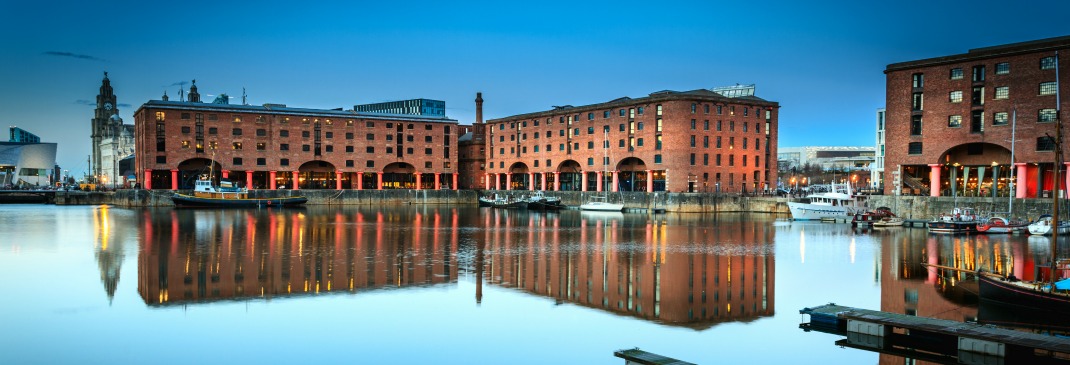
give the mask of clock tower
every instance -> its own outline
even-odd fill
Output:
[[[118,113],[116,98],[106,71],[104,75],[96,100],[96,106],[94,116],[92,120],[92,130],[91,134],[92,144],[92,164],[90,174],[98,178],[102,173],[101,146],[102,139],[118,136],[121,128],[122,120],[117,117]]]

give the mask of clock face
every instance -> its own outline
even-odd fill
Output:
[[[107,110],[111,110],[112,108],[112,104],[110,103],[106,103],[105,102],[104,107]]]

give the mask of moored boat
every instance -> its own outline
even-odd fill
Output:
[[[1039,217],[1038,221],[1029,224],[1027,228],[1029,233],[1033,235],[1052,235],[1052,229],[1054,225],[1052,216],[1046,214]],[[1058,229],[1058,234],[1070,234],[1070,222],[1065,221],[1061,221],[1057,223]]]
[[[889,217],[884,217],[879,220],[872,223],[874,228],[889,227],[896,227],[904,225],[904,219],[900,217],[894,216]]]
[[[543,191],[536,191],[526,198],[526,204],[528,209],[539,210],[558,210],[563,208],[560,197],[550,196],[545,195]]]
[[[1004,234],[1025,232],[1027,228],[1028,224],[1023,222],[1011,221],[999,216],[995,216],[982,223],[977,223],[976,229],[979,233],[994,234]]]
[[[527,203],[525,200],[516,198],[495,195],[492,197],[479,197],[479,206],[483,207],[506,208],[527,208]]]
[[[276,207],[301,205],[307,202],[307,198],[302,196],[262,198],[249,197],[249,191],[244,188],[235,187],[230,181],[222,180],[219,186],[214,185],[208,175],[202,175],[195,183],[193,195],[177,193],[172,196],[172,200],[176,207],[212,207],[216,208],[231,207]]]
[[[881,207],[871,211],[861,212],[855,214],[851,222],[853,226],[871,226],[884,218],[895,217],[895,215],[889,208]]]
[[[1037,283],[1020,281],[1013,277],[1001,277],[981,272],[978,276],[979,286],[979,295],[982,300],[992,301],[1020,307],[1065,313],[1070,307],[1070,292],[1066,289],[1070,289],[1070,278],[1054,283],[1055,289],[1051,290],[1051,285],[1046,282]]]
[[[862,196],[853,194],[849,184],[830,184],[829,191],[809,194],[806,198],[808,202],[787,202],[793,220],[820,220],[825,219],[846,221],[852,218],[855,213],[863,211],[864,203]]]
[[[928,223],[928,233],[952,234],[971,233],[977,233],[977,223],[983,223],[972,208],[955,208],[949,213],[943,214]]]
[[[591,196],[589,201],[579,206],[581,210],[590,211],[597,211],[622,212],[624,205],[622,204],[608,202],[608,198],[605,196]]]

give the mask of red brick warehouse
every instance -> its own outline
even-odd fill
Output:
[[[194,84],[185,101],[152,100],[141,106],[135,113],[137,181],[146,189],[189,189],[199,175],[213,172],[214,178],[225,178],[254,189],[457,189],[456,144],[457,122],[444,116],[431,116],[294,108],[278,104],[265,104],[261,106],[201,103]]]
[[[489,120],[486,125],[487,143],[487,173],[484,184],[490,189],[515,190],[593,191],[753,192],[775,187],[777,180],[777,116],[780,104],[755,97],[753,85],[708,90],[703,89],[685,92],[661,91],[639,98],[624,97],[607,102],[582,106],[562,106],[549,110]]]
[[[1066,75],[1065,62],[1057,61],[1058,53],[1070,55],[1070,36],[968,50],[968,53],[892,64],[885,71],[887,80],[886,105],[887,110],[885,174],[886,181],[895,181],[895,174],[902,176],[900,185],[887,184],[885,193],[890,194],[897,189],[936,196],[1014,196],[1018,198],[1039,197],[1052,190],[1056,181],[1062,186],[1067,177],[1054,175],[1056,125],[1058,120],[1057,89],[1066,90],[1057,79],[1058,74]]]

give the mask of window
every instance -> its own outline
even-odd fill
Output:
[[[218,134],[218,129],[215,127],[210,127],[208,133],[210,135],[214,135]]]
[[[978,66],[974,66],[974,81],[976,82],[980,81],[984,81],[984,65],[980,65]]]
[[[640,107],[637,107],[637,114],[639,115],[643,115],[644,113],[644,109],[646,109],[642,106],[638,106]]]
[[[238,166],[242,165],[243,161],[243,159],[239,157],[234,157],[232,160],[232,164],[236,166]]]
[[[984,114],[983,110],[976,110],[971,112],[971,133],[982,133],[984,130],[983,125],[984,127],[983,119]]]
[[[920,88],[924,87],[924,74],[920,73],[916,73],[912,75],[912,87],[915,88]]]
[[[1056,82],[1044,82],[1039,84],[1039,95],[1052,95],[1056,94]]]
[[[992,125],[996,126],[1001,125],[1007,125],[1008,123],[1008,113],[1006,112],[997,112],[993,114],[993,120]]]
[[[345,134],[345,138],[349,140],[352,140],[354,137],[354,133],[352,132],[346,132]]]
[[[589,135],[594,133],[594,128],[592,127],[588,127],[587,130],[587,134],[589,134]]]
[[[264,137],[267,136],[267,132],[266,129],[257,129],[256,132],[256,136],[260,137]]]
[[[375,167],[375,164],[373,160],[367,160],[366,163],[366,167],[371,168]]]
[[[722,148],[722,138],[721,136],[717,136],[716,139],[716,148]]]
[[[951,91],[949,95],[949,101],[953,103],[958,103],[962,101],[962,91]]]
[[[1010,72],[1010,67],[1009,63],[1005,62],[1001,63],[997,63],[996,66],[995,74],[998,75],[1002,75],[1009,74]]]
[[[345,146],[345,152],[348,153],[353,153],[354,151],[354,147],[352,146]]]
[[[188,149],[190,146],[190,141],[186,140],[185,140],[181,142],[181,148],[186,149]]]
[[[721,166],[722,164],[722,155],[720,154],[716,154],[715,159],[715,165],[717,166]]]
[[[1051,56],[1047,57],[1041,58],[1040,63],[1040,69],[1043,70],[1054,69],[1056,61],[1055,62],[1055,57]],[[188,116],[185,118],[183,119],[188,119]]]
[[[625,146],[625,142],[624,139],[620,139],[619,142],[618,147],[623,147]]]
[[[957,127],[961,127],[962,119],[961,115],[950,115],[949,118],[948,123],[948,127],[957,128]]]
[[[734,155],[730,154],[728,160],[728,166],[734,166]]]
[[[922,142],[910,142],[908,146],[908,154],[915,155],[923,154],[922,153]]]
[[[709,164],[709,154],[703,154],[703,164],[704,166],[708,166]]]
[[[432,155],[433,153],[432,148],[425,148],[425,155]]]
[[[234,128],[232,131],[232,135],[237,136],[243,135],[242,134],[242,129],[238,128]]]
[[[663,136],[660,135],[656,136],[655,147],[656,150],[661,150],[662,148],[662,137]]]
[[[696,121],[695,119],[691,119],[690,124],[690,128],[691,130],[695,130],[696,128]]]
[[[310,136],[310,132],[308,131],[302,131],[302,138],[309,138]]]
[[[266,165],[266,158],[257,158],[256,161],[256,165],[261,166],[262,166]]]
[[[722,131],[722,121],[718,119],[716,127],[716,131]]]
[[[1054,151],[1055,142],[1053,137],[1049,136],[1043,136],[1037,138],[1036,151]]]
[[[958,80],[963,78],[964,74],[962,68],[955,68],[950,70],[950,79],[953,80]]]
[[[425,124],[425,130],[433,130],[433,126],[430,124]],[[526,126],[526,121],[525,124]]]
[[[662,106],[661,104],[657,104],[656,107],[656,116],[662,116],[663,111]]]
[[[325,148],[325,152],[333,152],[333,145],[326,145]]]
[[[603,112],[603,118],[609,118],[610,116],[610,110],[609,112],[608,110]]]
[[[593,159],[593,157],[589,157],[587,160],[587,165],[589,166],[593,166],[594,162]]]
[[[375,153],[374,147],[372,146],[367,146],[366,149],[366,153],[372,154]]]
[[[288,151],[289,149],[289,145],[284,143],[285,144],[280,144],[279,149],[281,151]]]
[[[587,148],[589,149],[593,149],[594,147],[594,142],[592,141],[588,141]]]
[[[306,145],[302,145],[302,151],[306,152],[311,151],[310,145],[304,144]]]
[[[208,119],[210,121],[216,121],[218,118],[216,114],[208,114],[207,120]]]
[[[232,149],[235,150],[242,150],[242,142],[233,142],[232,145]]]
[[[704,130],[709,130],[709,120],[705,120],[704,122],[703,129]]]
[[[190,119],[190,113],[181,113],[180,118],[183,119]]]
[[[408,149],[407,147],[405,153],[408,155],[412,155],[414,150],[412,147],[409,147]]]
[[[912,110],[917,111],[923,110],[923,93],[917,92],[918,93],[913,93],[912,98]]]
[[[1056,110],[1054,109],[1041,109],[1038,113],[1038,122],[1043,123],[1055,122]]]
[[[593,120],[594,118],[594,114],[593,112],[589,112],[587,116],[588,121],[589,120]]]
[[[406,141],[411,142],[415,141],[414,140],[414,136],[410,134],[406,136]],[[514,140],[514,136],[512,135],[510,135],[510,139],[511,141]]]
[[[159,164],[166,164],[166,156],[156,156],[156,163]]]
[[[637,146],[642,147],[644,144],[643,138],[638,138],[637,141]]]
[[[690,156],[689,163],[690,161],[690,165],[694,166],[696,162],[696,154],[694,153],[692,153],[688,156]]]
[[[345,166],[348,167],[354,167],[354,161],[352,160],[346,160],[345,162]]]
[[[191,128],[188,126],[185,126],[181,127],[181,133],[184,134],[188,134],[191,132]]]
[[[289,134],[288,130],[287,130],[283,129],[285,130],[280,130],[280,137],[288,137],[289,135]]]
[[[919,114],[915,116],[912,116],[911,125],[911,135],[920,136],[922,133],[922,118]]]
[[[704,148],[708,148],[709,146],[709,137],[707,136],[703,136],[703,146]]]
[[[690,138],[690,147],[696,147],[696,137],[695,135],[691,135]]]
[[[642,122],[637,122],[637,126],[636,129],[639,130],[643,130],[644,128],[644,123]]]
[[[984,90],[985,90],[983,86],[977,86],[972,88],[972,96],[971,101],[974,106],[980,106],[984,104]]]
[[[626,116],[626,110],[624,109],[620,109],[619,112],[619,116],[622,117]]]
[[[329,139],[333,138],[333,132],[325,132],[325,138]]]
[[[996,87],[995,90],[994,99],[1008,99],[1009,95],[1009,87],[1005,86],[1001,87]]]
[[[427,143],[431,143],[432,141],[432,136],[425,136],[425,142]]]
[[[289,166],[289,161],[287,158],[284,158],[280,159],[280,166]]]
[[[697,109],[697,104],[692,102],[690,110],[692,114],[696,113]],[[692,159],[693,161],[693,158]]]
[[[661,154],[657,154],[655,155],[654,156],[654,162],[659,164],[662,163],[662,156]]]

